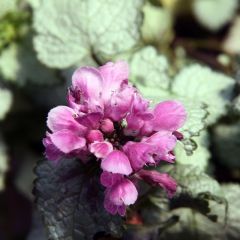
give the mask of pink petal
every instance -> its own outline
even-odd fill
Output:
[[[90,67],[84,67],[77,69],[74,73],[72,79],[73,88],[80,89],[82,96],[84,99],[88,99],[91,98],[96,99],[100,98],[100,95],[102,90],[102,86],[103,80],[100,73],[96,68]]]
[[[66,129],[73,131],[75,131],[82,134],[86,131],[86,128],[78,123],[75,119],[75,116],[76,114],[74,110],[66,106],[59,106],[50,110],[50,111],[48,114],[47,124],[50,130],[54,132],[57,131],[61,130]]]
[[[89,143],[97,142],[101,142],[104,141],[103,134],[102,135],[101,131],[97,130],[93,130],[89,131],[89,132],[87,136],[87,139]]]
[[[149,101],[145,99],[138,93],[137,92],[134,96],[131,112],[133,114],[144,114],[148,109],[149,105]]]
[[[136,89],[131,86],[127,85],[125,85],[117,92],[113,92],[110,99],[105,103],[105,117],[107,117],[115,121],[118,121],[123,119],[129,111],[130,110],[133,98],[133,95],[136,90]]]
[[[111,187],[118,182],[123,178],[123,175],[119,174],[115,174],[103,171],[100,177],[100,181],[102,185],[109,188],[110,187]]]
[[[139,177],[150,184],[154,185],[158,185],[162,187],[165,191],[167,191],[168,196],[171,197],[175,194],[177,188],[177,184],[175,180],[172,177],[165,173],[161,173],[157,171],[142,170],[137,173],[137,174]]]
[[[78,93],[71,88],[68,89],[67,98],[67,102],[69,107],[73,109],[78,112],[80,111],[82,106],[80,104],[81,102],[79,98],[81,98],[81,96],[77,94]]]
[[[137,199],[138,193],[136,188],[134,184],[129,180],[125,178],[119,182],[117,183],[111,188],[110,189],[108,194],[111,201],[113,203],[118,206],[121,206],[122,204],[126,205],[130,205],[134,203]]]
[[[177,139],[171,132],[165,131],[159,131],[151,136],[142,140],[142,142],[150,144],[153,146],[155,146],[154,151],[153,153],[156,155],[157,159],[166,161],[173,162],[174,158],[175,158],[171,153],[175,146],[177,141]]]
[[[47,135],[46,138],[43,139],[43,144],[45,148],[45,154],[47,158],[48,159],[53,161],[57,161],[65,155],[57,148],[56,147],[52,142],[50,138],[50,134],[49,133],[45,134]]]
[[[177,184],[176,181],[167,174],[163,173],[162,175],[161,173],[161,178],[159,180],[159,184],[158,182],[159,186],[160,186],[167,191],[168,196],[169,198],[173,197],[173,196],[176,192],[177,188]]]
[[[91,67],[82,67],[84,68],[80,68],[74,72],[72,79],[72,94],[74,101],[81,105],[81,110],[84,112],[102,112],[103,110],[103,100],[101,99],[102,93],[102,78],[98,69]],[[69,102],[72,103],[72,101]]]
[[[118,150],[114,150],[102,160],[101,167],[104,171],[107,171],[113,173],[117,173],[125,175],[127,175],[131,174],[132,170],[128,157],[122,152]]]
[[[150,145],[150,144],[138,142],[128,142],[123,148],[130,161],[131,165],[135,172],[142,168],[147,164],[154,164],[155,162],[152,157],[153,152],[153,146]]]
[[[127,126],[124,130],[125,135],[130,136],[137,136],[142,135],[143,130],[142,127],[144,126],[146,131],[146,121],[153,119],[153,115],[150,113],[146,113],[142,114],[135,114],[137,115],[130,114],[126,117],[127,125]],[[151,132],[152,130],[152,126],[150,130]],[[148,134],[143,134],[146,135]]]
[[[123,217],[124,215],[125,217],[126,211],[126,206],[124,205],[120,205],[122,206],[118,206],[117,211],[119,215]]]
[[[66,154],[69,153],[74,150],[80,149],[84,147],[86,143],[86,140],[83,138],[76,135],[71,131],[65,129],[54,133],[50,135],[50,138],[53,144],[61,151]]]
[[[122,199],[125,205],[127,205],[134,204],[137,199],[138,195],[137,189],[136,188],[134,184],[129,180],[128,179],[124,179],[124,181],[123,179],[121,183],[122,193]]]
[[[126,118],[127,123],[127,127],[124,130],[124,134],[127,136],[137,136],[139,133],[141,128],[144,124],[144,122],[140,116],[129,114]]]
[[[143,126],[140,131],[140,134],[138,135],[143,136],[147,136],[151,135],[154,131],[153,125],[153,121],[151,120],[149,121],[145,121]]]
[[[102,113],[98,112],[93,112],[95,113],[90,113],[83,116],[77,118],[77,121],[82,125],[88,128],[89,129],[95,129],[99,128],[100,124],[100,121],[102,117]]]
[[[128,77],[128,65],[127,63],[123,61],[121,61],[114,63],[110,62],[98,68],[103,78],[103,97],[105,100],[106,101],[111,97],[111,93],[114,91],[118,90],[123,82],[124,81],[128,82],[127,81]]]
[[[112,144],[106,141],[103,142],[95,142],[91,144],[90,144],[89,148],[91,153],[92,153],[98,158],[103,158],[110,154],[113,150],[113,148]]]
[[[175,131],[183,126],[183,125],[186,120],[187,114],[184,107],[180,102],[174,101],[165,101],[160,103],[155,107],[154,111],[154,115],[155,117],[153,121],[153,126],[155,131],[162,130]]]
[[[104,202],[104,207],[107,211],[113,215],[115,215],[117,212],[118,206],[114,205],[107,197],[105,197]]]
[[[113,122],[109,119],[105,119],[101,121],[101,130],[105,133],[112,133],[114,130],[114,126]]]
[[[120,205],[116,205],[113,203],[111,201],[108,196],[106,198],[105,196],[104,203],[104,207],[110,214],[115,215],[118,213],[121,216],[125,216],[126,212],[126,206],[124,204]]]
[[[144,99],[137,93],[134,96],[131,109],[130,114],[127,115],[126,119],[127,123],[127,127],[124,130],[125,134],[128,135],[136,136],[139,135],[140,132],[142,127],[143,127],[145,122],[148,121],[152,120],[154,117],[154,116],[150,111],[148,108],[150,102]]]

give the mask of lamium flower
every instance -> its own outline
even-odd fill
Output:
[[[91,161],[94,155],[103,171],[100,178],[100,182],[105,188],[105,194],[104,207],[109,213],[124,216],[126,211],[126,207],[132,204],[137,200],[138,192],[135,185],[137,181],[142,180],[152,185],[159,186],[165,189],[169,197],[173,196],[176,190],[176,182],[165,173],[147,170],[148,166],[156,166],[162,162],[174,163],[175,158],[173,151],[177,141],[183,138],[182,134],[176,130],[182,127],[186,119],[186,112],[182,104],[177,101],[164,101],[152,108],[149,101],[142,96],[135,87],[128,82],[128,66],[126,62],[120,61],[115,63],[110,62],[98,68],[84,67],[77,69],[74,73],[72,79],[72,85],[69,89],[67,98],[69,106],[59,106],[52,109],[48,114],[47,125],[49,129],[43,142],[46,149],[45,154],[48,159],[57,162],[64,157],[77,157],[85,163]]]

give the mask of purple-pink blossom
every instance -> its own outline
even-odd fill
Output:
[[[48,159],[56,162],[65,157],[78,157],[85,163],[92,160],[94,155],[102,170],[100,182],[105,188],[104,208],[112,214],[125,215],[126,207],[136,202],[138,195],[136,181],[142,180],[152,185],[160,186],[167,192],[169,197],[173,196],[176,190],[176,181],[165,173],[147,170],[148,166],[156,166],[162,161],[173,163],[175,159],[173,151],[177,141],[182,138],[182,134],[176,130],[182,127],[186,119],[186,112],[182,104],[177,101],[165,101],[158,104],[154,107],[150,107],[150,102],[142,96],[138,90],[128,82],[128,66],[126,62],[121,61],[114,63],[110,62],[98,68],[90,67],[83,67],[76,70],[72,78],[72,85],[69,89],[67,98],[69,106],[59,106],[52,109],[48,114],[47,125],[49,129],[43,142],[46,149],[45,154]]]

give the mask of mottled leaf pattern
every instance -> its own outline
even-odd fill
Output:
[[[56,0],[50,1],[42,1],[40,5],[35,10],[34,25],[37,32],[35,39],[35,48],[41,61],[51,67],[63,68],[70,67],[78,62],[92,51],[96,54],[112,55],[126,51],[136,45],[140,37],[139,29],[141,22],[141,15],[139,10],[143,3],[143,0],[125,0],[121,1],[107,0],[102,0],[98,1],[92,0],[71,0],[73,1],[64,0],[60,1]]]
[[[208,109],[209,115],[207,119],[208,124],[212,124],[221,116],[226,113],[226,108],[230,101],[233,91],[234,83],[235,83],[233,79],[223,74],[212,71],[210,68],[196,64],[185,68],[175,77],[172,87],[173,92],[174,92],[180,96],[187,97],[189,102],[192,100],[197,101],[204,103],[208,105]]]
[[[68,159],[64,159],[56,165],[56,166],[49,161],[43,161],[39,163],[36,169],[37,179],[35,183],[35,190],[37,207],[43,217],[45,225],[48,231],[49,239],[59,240],[92,239],[94,235],[100,232],[104,232],[108,234],[118,235],[121,233],[122,221],[120,217],[114,217],[108,214],[103,207],[103,191],[96,174],[89,172],[90,167],[89,165],[85,166],[79,162],[81,160]]]

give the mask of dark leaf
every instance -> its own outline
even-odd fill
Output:
[[[121,231],[122,221],[121,217],[114,217],[108,214],[103,207],[103,191],[99,183],[99,174],[94,171],[93,164],[83,165],[78,159],[64,159],[56,165],[53,164],[49,161],[43,161],[39,163],[36,169],[37,180],[35,182],[35,192],[37,207],[43,217],[44,223],[48,231],[49,239],[58,240],[93,239],[94,235],[100,232],[116,235],[120,235]]]

